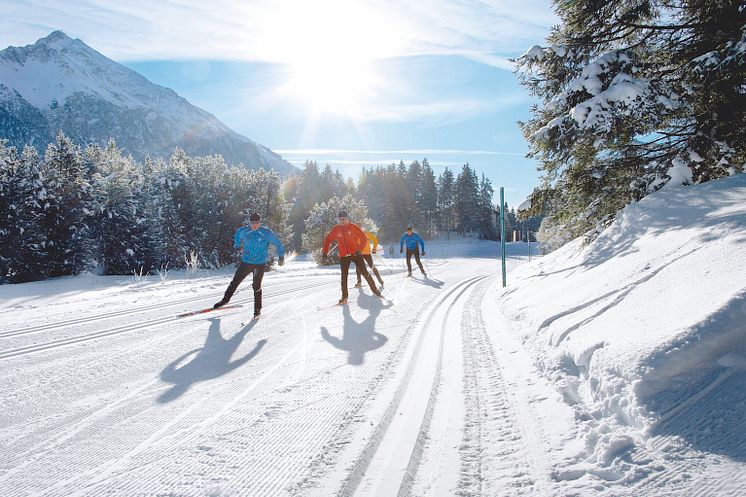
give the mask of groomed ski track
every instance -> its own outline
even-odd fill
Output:
[[[461,341],[460,323],[468,302],[477,302],[494,279],[495,259],[468,258],[429,262],[432,278],[404,278],[401,264],[383,270],[389,302],[373,298],[368,289],[350,289],[350,306],[315,310],[317,306],[338,298],[338,269],[303,278],[281,273],[265,279],[265,311],[261,319],[242,326],[251,303],[250,282],[245,282],[233,302],[245,304],[243,308],[179,319],[177,313],[207,305],[218,299],[228,281],[227,275],[205,284],[196,278],[191,284],[194,295],[158,301],[157,292],[132,306],[117,301],[88,301],[83,308],[54,304],[35,322],[11,322],[12,312],[4,312],[0,341],[0,364],[5,372],[0,387],[15,394],[4,399],[0,430],[0,484],[5,496],[189,495],[418,495],[418,488],[433,475],[422,469],[423,458],[430,458],[431,430],[439,422],[439,403],[464,379],[445,374],[443,364],[454,359],[454,340]],[[452,456],[458,460],[465,449],[457,439]],[[468,483],[453,477],[447,482],[467,489]]]

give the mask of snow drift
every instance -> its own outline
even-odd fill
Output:
[[[701,457],[703,466],[746,461],[746,237],[746,173],[691,187],[669,186],[622,210],[611,227],[589,245],[580,238],[530,265],[523,265],[509,276],[509,287],[500,294],[502,310],[513,330],[533,354],[537,364],[575,411],[585,448],[555,478],[574,479],[589,475],[622,482],[629,486],[666,466],[658,462]],[[681,474],[690,479],[698,472],[690,468]],[[710,469],[700,473],[716,478]],[[734,466],[720,465],[724,472]]]

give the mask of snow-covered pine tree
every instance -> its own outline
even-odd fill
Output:
[[[6,147],[6,140],[0,140],[0,283],[17,283],[37,280],[44,277],[44,265],[47,260],[43,244],[43,238],[40,228],[40,218],[46,205],[48,194],[44,185],[39,157],[35,149],[28,146],[20,156],[14,147]]]
[[[743,85],[746,75],[744,27],[746,12],[741,1],[726,0],[605,2],[596,0],[556,1],[555,6],[562,23],[549,35],[547,48],[534,47],[519,59],[523,84],[540,100],[532,119],[521,126],[531,146],[530,155],[540,160],[543,173],[542,185],[534,191],[531,214],[540,214],[550,204],[552,223],[567,226],[570,238],[602,225],[621,207],[659,187],[672,177],[702,181],[741,170],[746,158],[746,92]]]
[[[96,208],[91,234],[96,243],[96,257],[99,271],[103,274],[118,274],[147,273],[152,269],[155,262],[150,249],[149,231],[144,206],[144,180],[142,169],[129,157],[124,157],[112,139],[105,148],[96,145],[87,147],[86,153],[95,168],[92,184]]]
[[[172,269],[184,267],[184,256],[187,251],[187,243],[186,228],[182,223],[179,211],[181,207],[180,194],[184,187],[180,188],[181,183],[185,181],[186,171],[183,164],[172,161],[168,163],[159,160],[154,165],[149,187],[151,194],[150,218],[156,233],[154,247],[158,268],[165,267]]]
[[[82,154],[79,147],[60,132],[54,143],[49,145],[45,153],[42,173],[48,193],[43,214],[40,219],[44,239],[42,243],[46,249],[45,277],[51,277],[76,274],[96,264],[93,259],[94,249],[91,233],[91,223],[95,209],[92,189],[90,183],[92,168],[90,164]]]
[[[306,226],[303,236],[303,249],[309,251],[317,262],[321,263],[321,254],[324,238],[337,222],[337,215],[340,210],[347,210],[350,221],[367,231],[376,232],[377,228],[373,220],[369,218],[367,208],[362,201],[355,198],[350,194],[341,197],[333,197],[326,202],[317,203],[312,209],[306,221]],[[336,252],[329,254],[329,263],[335,263],[339,262]]]

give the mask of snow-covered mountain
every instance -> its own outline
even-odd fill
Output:
[[[105,143],[113,136],[117,144],[135,157],[168,157],[177,146],[191,155],[221,154],[229,163],[241,163],[251,168],[265,166],[286,175],[295,168],[271,150],[233,131],[211,114],[191,104],[172,90],[152,83],[139,74],[107,58],[78,39],[72,39],[59,30],[33,44],[23,47],[9,47],[0,52],[0,138],[5,138],[18,147],[29,144],[43,150],[60,129],[78,143]]]

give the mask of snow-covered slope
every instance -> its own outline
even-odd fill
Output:
[[[608,486],[613,495],[746,495],[746,222],[746,173],[692,187],[669,186],[624,209],[610,228],[586,247],[580,239],[530,265],[526,265],[511,274],[510,285],[498,298],[507,323],[530,351],[540,368],[576,413],[584,445],[557,475],[557,479],[576,480],[578,489],[600,480],[600,490]]]
[[[137,73],[107,58],[78,39],[72,39],[58,30],[27,47],[9,47],[0,52],[0,137],[8,138],[13,145],[20,146],[27,143],[43,148],[60,129],[80,143],[104,143],[113,136],[119,145],[138,158],[148,155],[165,157],[171,154],[177,145],[193,156],[220,153],[229,163],[242,163],[249,167],[269,167],[284,173],[291,171],[292,166],[266,147],[234,132],[212,115],[192,105],[172,90],[153,84]]]

